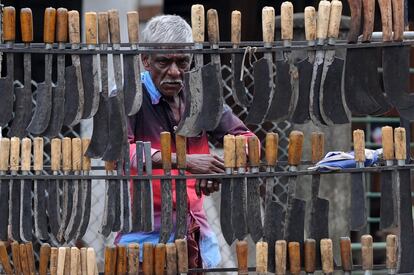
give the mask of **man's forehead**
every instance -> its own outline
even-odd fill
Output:
[[[191,56],[190,54],[176,53],[170,53],[166,54],[152,54],[153,58],[159,58],[176,59],[186,59],[191,58]]]

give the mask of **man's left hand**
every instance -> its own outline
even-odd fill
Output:
[[[219,182],[216,180],[199,179],[196,181],[196,185],[195,187],[196,193],[199,198],[203,195],[209,196],[210,194],[214,192],[219,191]]]

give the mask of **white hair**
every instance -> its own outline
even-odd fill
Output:
[[[192,30],[190,26],[182,17],[175,15],[161,15],[152,18],[146,25],[142,33],[141,38],[141,42],[148,43],[189,43],[193,42],[192,34]]]

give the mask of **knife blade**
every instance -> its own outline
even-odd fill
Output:
[[[171,179],[161,179],[161,223],[159,243],[166,243],[170,238],[171,233],[173,229],[172,216],[172,184]],[[171,176],[171,134],[168,132],[161,132],[160,136],[162,163],[163,168],[164,172],[164,176],[168,177]]]
[[[115,202],[116,204],[114,193],[116,190],[117,181],[113,179],[107,179],[105,183],[105,190],[106,190],[105,194],[104,211],[101,226],[101,233],[104,237],[108,237],[112,230],[115,218]],[[105,161],[105,165],[106,175],[114,175],[115,163],[113,162]]]
[[[57,239],[60,227],[61,222],[60,215],[60,200],[59,191],[60,181],[57,179],[49,179],[47,189],[48,195],[46,204],[51,234]],[[61,168],[61,160],[62,146],[62,142],[60,138],[55,138],[51,140],[51,168],[53,176],[57,176]]]
[[[21,241],[20,236],[20,205],[21,187],[21,183],[16,180],[10,179],[10,195],[9,199],[10,203],[9,211],[9,223],[11,226],[11,233],[12,239],[17,241]],[[20,139],[16,137],[12,137],[10,140],[10,171],[12,176],[16,176],[19,169],[20,155]]]
[[[342,269],[344,273],[344,275],[350,275],[352,271],[352,255],[351,242],[349,237],[341,237],[340,240],[340,252]]]
[[[20,206],[20,237],[22,241],[27,242],[32,240],[32,229],[33,231],[32,222],[32,180],[23,179],[19,182],[21,183]],[[23,138],[21,142],[21,173],[24,177],[30,174],[31,166],[31,151],[32,143],[31,139],[27,138]]]
[[[153,193],[151,177],[152,175],[152,169],[151,146],[151,142],[144,142],[145,167],[145,171],[148,178],[147,180],[144,180],[142,188],[142,194],[141,198],[142,202],[142,209],[143,209],[141,222],[142,222],[144,232],[149,232],[153,230],[154,222],[154,216]]]
[[[322,268],[323,274],[328,275],[333,274],[334,270],[333,254],[332,245],[332,240],[330,239],[325,238],[320,241],[321,256],[322,264]]]
[[[187,186],[186,179],[177,179],[175,183],[176,185],[176,226],[175,239],[183,239],[187,234],[187,223],[188,207]],[[176,147],[176,151],[177,167],[180,176],[185,176],[186,170],[186,151],[187,147],[186,142],[186,137],[178,135],[176,135],[175,145]]]
[[[9,214],[9,206],[10,208],[9,200],[10,188],[9,184],[9,180],[0,180],[0,240],[7,240],[8,236]],[[10,142],[10,139],[6,138],[0,138],[0,173],[2,176],[6,174],[9,168]]]
[[[393,275],[396,274],[397,262],[397,239],[396,235],[390,234],[386,236],[386,266],[389,275]]]
[[[142,230],[142,207],[142,196],[141,198],[142,190],[142,185],[143,181],[141,180],[134,179],[132,185],[132,209],[131,213],[132,217],[132,231],[137,232]],[[137,173],[138,177],[143,175],[143,164],[144,166],[143,157],[143,141],[136,141],[136,151]]]

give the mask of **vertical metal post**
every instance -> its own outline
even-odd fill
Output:
[[[400,126],[406,129],[406,135],[407,133],[406,142],[406,151],[407,155],[406,162],[409,163],[410,163],[411,159],[411,152],[410,148],[411,140],[411,124],[409,120],[402,118],[400,118]],[[408,0],[404,0],[404,23],[406,29],[408,26]]]

